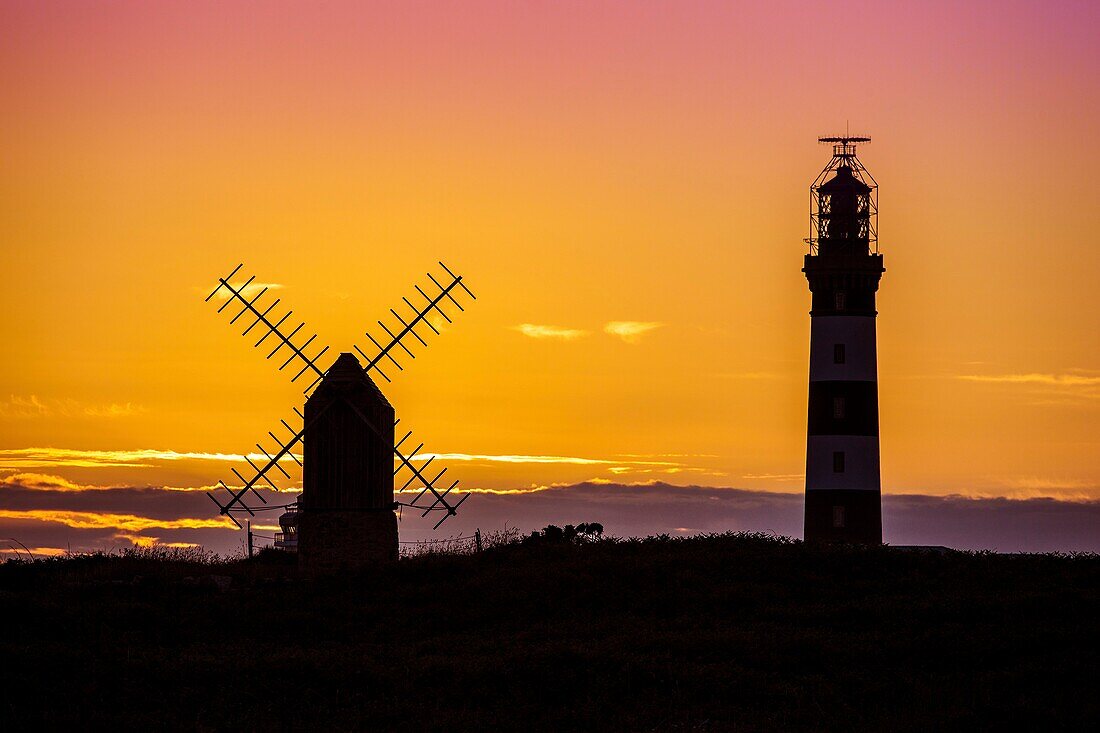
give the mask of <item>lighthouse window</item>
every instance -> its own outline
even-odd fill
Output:
[[[834,506],[832,514],[832,526],[835,528],[844,528],[846,519],[845,514],[845,506]]]
[[[845,309],[845,291],[836,291],[834,294],[835,305],[835,309],[839,311]]]
[[[833,399],[833,408],[834,419],[843,419],[845,416],[845,397],[839,396]]]
[[[834,364],[844,364],[846,356],[845,351],[845,344],[834,344]]]
[[[843,473],[845,470],[845,453],[842,451],[833,452],[833,471],[836,473]]]

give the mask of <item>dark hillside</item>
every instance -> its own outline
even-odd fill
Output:
[[[5,631],[0,643],[0,719],[7,730],[64,726],[257,730],[286,728],[440,730],[776,730],[1093,729],[1100,718],[1095,686],[1100,658],[1100,557],[1011,556],[822,548],[750,536],[726,535],[706,538],[503,546],[470,556],[425,556],[356,577],[303,580],[279,558],[209,564],[200,558],[87,557],[0,566],[0,601]]]

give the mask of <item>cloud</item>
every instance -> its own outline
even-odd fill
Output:
[[[0,402],[0,415],[7,417],[38,417],[50,414],[50,408],[39,399],[35,394],[26,397],[11,395],[7,401]]]
[[[990,384],[1015,385],[1033,394],[1032,405],[1090,405],[1100,398],[1100,376],[1088,370],[1074,369],[1067,373],[1062,374],[1042,373],[1025,373],[990,375],[978,375],[972,374],[956,375],[956,379],[972,382]]]
[[[147,548],[151,548],[157,544],[159,537],[135,534],[130,532],[118,532],[112,535],[112,539],[129,541],[134,547]]]
[[[1086,376],[1079,374],[1059,374],[1026,373],[1022,374],[982,375],[958,375],[958,379],[970,381],[993,383],[1028,384],[1063,387],[1079,387],[1100,386],[1100,376]]]
[[[106,528],[136,532],[151,529],[169,529],[228,528],[235,527],[229,518],[212,518],[208,519],[194,518],[159,519],[128,514],[98,513],[94,512],[45,510],[16,510],[0,509],[0,519],[25,520],[60,524],[77,529],[101,529]]]
[[[539,324],[523,323],[512,328],[531,338],[540,339],[556,339],[566,341],[576,340],[591,334],[587,330]],[[605,324],[603,329],[605,333],[619,338],[628,343],[638,343],[643,335],[664,325],[658,322],[622,321],[612,321]]]
[[[424,460],[434,457],[439,460],[444,460],[466,462],[491,462],[529,464],[603,465],[615,465],[626,463],[636,465],[659,466],[679,466],[679,463],[670,461],[634,460],[625,461],[620,458],[612,459],[584,458],[580,457],[545,455],[514,455],[447,453],[425,453],[412,456],[410,460]]]
[[[1054,494],[1061,499],[1076,500],[1088,500],[1096,494],[1097,482],[1060,477],[1040,477],[1032,476],[1015,478],[1007,481],[1003,485],[1012,489],[1014,496],[1026,495],[1030,498],[1037,498],[1048,497]]]
[[[0,478],[0,486],[7,487],[18,487],[41,491],[77,491],[96,490],[102,487],[80,485],[58,476],[34,473],[18,473]]]
[[[802,494],[693,486],[676,486],[661,482],[626,484],[601,481],[564,486],[542,487],[519,494],[499,492],[480,494],[466,502],[458,515],[443,525],[447,532],[465,534],[508,526],[527,531],[547,525],[595,521],[602,523],[609,534],[626,537],[665,533],[686,529],[692,532],[759,531],[794,537],[802,537],[803,501]],[[991,549],[1005,552],[1100,551],[1100,501],[1065,501],[1049,498],[1020,499],[888,494],[883,496],[883,525],[886,542],[896,545],[941,545],[958,549]],[[410,539],[433,536],[429,529],[402,526],[402,534]]]
[[[556,339],[568,341],[577,339],[588,335],[590,333],[584,330],[567,328],[549,325],[543,325],[527,323],[523,323],[511,328],[531,338],[540,339]]]
[[[199,544],[192,542],[181,542],[177,541],[161,542],[159,537],[144,535],[126,531],[121,531],[113,534],[111,539],[129,541],[133,547],[146,548],[159,547],[181,549],[189,549],[201,547]]]
[[[434,331],[441,334],[449,330],[451,323],[442,316],[437,314],[433,311],[431,311],[426,314],[425,319],[434,329]]]
[[[81,417],[114,418],[124,417],[142,413],[148,411],[143,406],[130,403],[91,404],[72,399],[44,399],[32,394],[28,396],[12,395],[6,400],[0,402],[0,417],[19,419],[54,417],[74,418]]]
[[[0,485],[0,509],[19,511],[41,510],[86,512],[97,514],[132,514],[159,520],[170,520],[183,516],[217,516],[218,510],[205,494],[207,490],[224,499],[224,490],[219,487],[189,487],[185,488],[154,486],[87,487],[55,477],[35,477],[24,485],[12,477],[6,477]],[[277,491],[267,487],[257,487],[267,504],[252,496],[247,503],[255,509],[270,512],[266,507],[274,507],[293,502],[300,492],[292,490]],[[266,518],[271,521],[276,518],[268,514]]]
[[[805,473],[785,474],[753,474],[752,473],[742,475],[742,478],[747,479],[771,480],[780,481],[799,481],[805,478]]]
[[[721,457],[717,454],[683,453],[657,453],[637,454],[626,453],[617,455],[622,458],[716,458]]]
[[[192,542],[172,541],[162,542],[159,537],[139,534],[127,531],[119,531],[111,535],[111,539],[127,541],[134,547],[143,548],[151,548],[156,547],[180,549],[190,549],[202,547],[198,543]]]
[[[286,286],[282,284],[276,283],[251,282],[245,286],[245,281],[230,282],[231,287],[238,291],[242,296],[247,298],[258,294],[265,289],[269,291],[282,289]],[[218,300],[228,300],[233,296],[226,288],[222,287],[217,290],[214,298]],[[202,291],[207,293],[210,291]]]
[[[416,540],[513,527],[526,531],[552,524],[600,521],[610,534],[624,537],[677,532],[762,531],[799,538],[802,532],[802,493],[693,486],[676,486],[660,481],[623,482],[602,478],[577,484],[533,485],[499,489],[475,488],[471,499],[436,533],[413,512],[405,512],[400,527],[403,540]],[[151,487],[124,487],[83,491],[69,489],[73,484],[57,477],[32,475],[33,490],[9,481],[0,492],[0,538],[16,538],[37,553],[39,548],[71,547],[75,551],[138,543],[181,543],[202,545],[218,552],[240,551],[242,535],[202,494]],[[884,536],[890,544],[930,544],[965,549],[993,549],[1001,551],[1100,551],[1100,500],[1010,499],[999,497],[903,495],[887,494],[883,496]],[[274,531],[280,505],[293,500],[293,494],[264,491],[272,511],[256,513],[254,529],[261,532]],[[1020,479],[1033,485],[1055,482],[1044,479]],[[1077,482],[1065,480],[1056,483],[1069,485]]]
[[[108,467],[151,468],[158,462],[169,462],[186,460],[224,462],[243,462],[243,457],[232,454],[145,449],[133,450],[87,450],[55,448],[0,449],[0,469],[53,468],[77,467],[82,468]],[[623,465],[665,467],[684,467],[683,462],[620,457],[610,458],[592,458],[571,456],[506,454],[471,454],[457,453],[420,453],[409,457],[409,460],[425,460],[432,458],[443,461],[521,464],[596,465]],[[19,476],[24,476],[29,483],[20,483],[30,489],[36,486],[72,491],[110,488],[85,485],[77,486],[57,476],[39,473],[22,473],[0,479],[0,484],[20,482]],[[179,491],[209,490],[216,487],[174,487]],[[248,456],[254,462],[266,462],[267,456],[253,453]],[[293,458],[289,455],[282,457],[281,462],[293,462]]]
[[[155,462],[190,460],[237,462],[243,461],[243,456],[230,454],[202,452],[182,452],[170,450],[145,449],[123,450],[91,450],[35,447],[29,448],[0,450],[0,469],[14,469],[44,467],[119,467],[142,468],[154,467]],[[252,452],[247,457],[254,461],[267,461],[267,455]],[[282,462],[293,462],[293,458],[289,454],[281,458]]]
[[[47,474],[23,472],[0,477],[0,487],[39,491],[48,491],[68,493],[79,492],[107,492],[121,489],[145,490],[152,489],[165,492],[214,492],[223,490],[222,484],[183,487],[167,486],[110,486],[87,484],[79,484],[59,476]],[[274,490],[270,484],[259,483],[254,486],[259,490]],[[225,485],[232,490],[239,490],[242,486],[230,483]],[[282,490],[293,493],[301,490],[290,487]]]
[[[84,409],[84,414],[89,416],[98,417],[121,417],[144,413],[148,410],[142,406],[133,404],[128,402],[124,404],[111,403],[103,406],[89,406]]]
[[[236,528],[197,487],[181,490],[171,487],[118,487],[88,486],[56,476],[41,474],[18,474],[0,479],[0,538],[13,537],[29,547],[71,547],[75,552],[129,545],[185,543],[210,545],[222,551],[237,547],[239,538]],[[260,489],[271,507],[294,501],[295,495]],[[256,514],[270,522],[278,518],[279,508]],[[267,509],[260,501],[252,501],[257,510]]]
[[[21,556],[26,560],[29,553],[32,557],[37,556],[44,556],[51,557],[64,555],[69,552],[65,548],[49,547],[29,547],[25,548],[20,545],[7,543],[0,537],[0,545],[7,545],[5,546],[0,546],[0,556],[17,557]]]
[[[1063,500],[1046,497],[1021,499],[969,497],[957,495],[942,497],[908,494],[883,497],[883,514],[884,534],[892,544],[937,544],[959,549],[989,549],[1004,552],[1042,552],[1065,551],[1100,552],[1100,500]]]
[[[660,322],[620,321],[612,321],[605,324],[603,332],[620,338],[627,343],[638,343],[643,335],[664,325]]]

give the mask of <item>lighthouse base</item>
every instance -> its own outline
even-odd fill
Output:
[[[881,514],[881,498],[879,490],[809,489],[806,493],[804,539],[809,543],[882,544]]]
[[[397,518],[392,510],[306,510],[299,515],[298,536],[298,552],[299,568],[313,572],[336,572],[396,561],[398,557],[398,535]]]

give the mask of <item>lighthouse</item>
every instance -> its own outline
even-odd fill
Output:
[[[882,542],[876,339],[876,294],[884,268],[877,240],[877,183],[857,158],[856,148],[870,137],[819,137],[820,142],[832,145],[833,157],[810,186],[810,252],[804,256],[804,272],[811,290],[809,384],[804,537],[807,542],[878,544]]]

